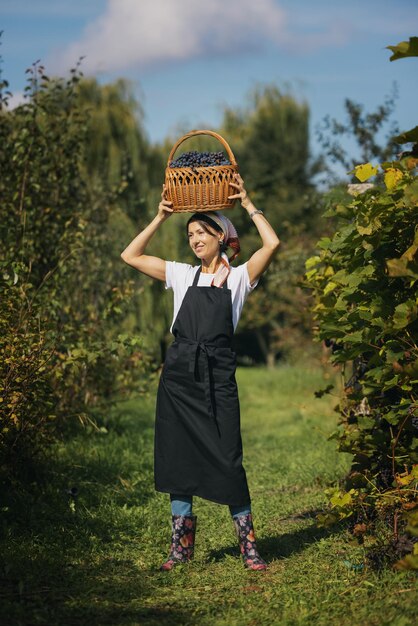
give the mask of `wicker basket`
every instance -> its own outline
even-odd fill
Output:
[[[228,199],[228,195],[232,195],[237,191],[229,186],[234,174],[239,170],[233,153],[228,143],[218,134],[209,130],[194,130],[186,134],[177,141],[170,152],[165,172],[166,198],[172,202],[172,209],[177,212],[193,212],[217,210],[232,208],[235,203],[235,199]],[[226,150],[231,165],[226,165],[192,168],[188,167],[178,168],[168,167],[177,149],[184,141],[197,135],[208,135],[216,137]]]

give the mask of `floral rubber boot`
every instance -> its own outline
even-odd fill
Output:
[[[241,515],[232,517],[234,523],[235,529],[239,540],[240,548],[245,567],[252,570],[263,570],[267,569],[267,564],[260,556],[257,550],[252,518],[252,513]]]
[[[194,557],[194,547],[196,528],[197,516],[172,515],[172,536],[170,553],[167,560],[161,565],[160,570],[165,571],[171,570],[177,564],[189,562]]]

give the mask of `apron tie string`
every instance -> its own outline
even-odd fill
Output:
[[[191,350],[189,361],[189,372],[195,375],[195,370],[200,349],[204,355],[204,387],[208,410],[211,417],[215,419],[215,407],[213,397],[211,379],[209,346],[202,342],[195,342]]]
[[[216,409],[214,401],[212,386],[210,362],[210,354],[211,348],[219,347],[215,344],[212,344],[185,339],[180,337],[176,337],[175,341],[190,344],[190,349],[188,365],[188,370],[194,377],[195,374],[198,357],[200,350],[204,355],[204,388],[208,411],[210,416],[211,417],[216,420]]]

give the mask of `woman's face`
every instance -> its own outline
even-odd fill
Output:
[[[220,248],[219,242],[224,236],[209,226],[206,227],[212,232],[208,232],[197,222],[191,222],[188,227],[188,232],[189,244],[196,256],[200,259],[211,259],[215,256],[219,256]]]

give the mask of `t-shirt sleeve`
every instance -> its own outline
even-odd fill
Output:
[[[166,261],[165,264],[165,270],[166,276],[165,285],[165,289],[172,289],[173,287],[173,268],[174,262],[170,261]]]
[[[259,281],[259,277],[252,283],[251,284],[250,279],[248,271],[248,262],[246,262],[242,265],[243,271],[243,275],[242,279],[243,287],[245,294],[246,295],[252,291],[257,285]]]
[[[190,279],[190,274],[193,270],[192,266],[186,263],[181,263],[174,261],[166,261],[166,272],[165,289],[171,289],[175,292],[184,290],[186,288],[188,279]]]
[[[247,262],[234,268],[230,283],[232,294],[233,315],[234,327],[235,329],[237,325],[245,302],[248,295],[258,284],[258,278],[251,285],[248,271]]]

